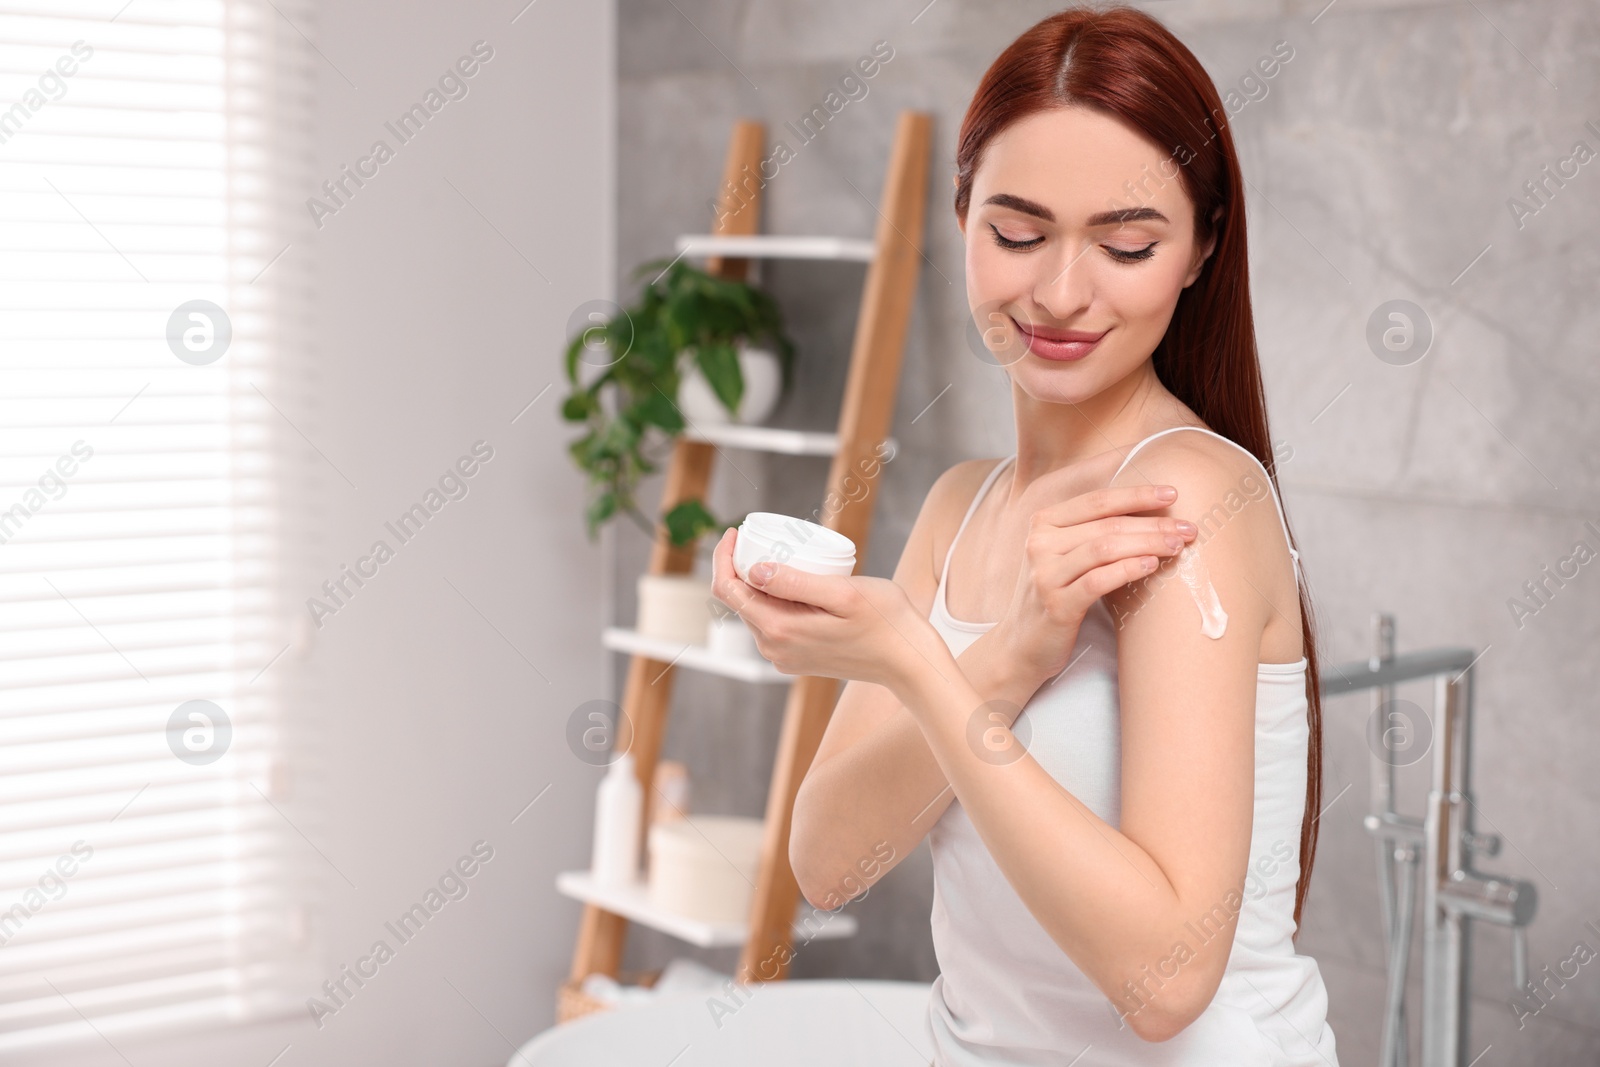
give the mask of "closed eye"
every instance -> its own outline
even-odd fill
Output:
[[[1107,251],[1116,259],[1122,262],[1135,262],[1144,260],[1153,256],[1153,249],[1158,242],[1153,242],[1141,250],[1131,251],[1107,247]]]
[[[1026,241],[1016,241],[1004,237],[992,223],[989,228],[993,231],[995,240],[1001,247],[1014,250],[1027,249],[1035,247],[1044,240],[1043,235]]]
[[[1158,242],[1154,242],[1142,249],[1132,251],[1103,246],[1110,255],[1119,262],[1131,263],[1148,259],[1154,254],[1153,250]],[[1005,238],[992,223],[990,227],[997,245],[1006,249],[1022,251],[1034,248],[1044,241],[1043,235],[1023,242]]]

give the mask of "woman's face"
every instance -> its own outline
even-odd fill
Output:
[[[984,345],[1023,391],[1039,400],[1076,403],[1096,395],[1140,367],[1164,335],[1182,289],[1194,281],[1211,249],[1195,245],[1193,208],[1183,188],[1176,158],[1112,118],[1088,108],[1050,109],[1017,121],[991,140],[977,167],[964,230],[969,304]],[[1094,345],[1047,342],[1068,331],[1101,337]]]

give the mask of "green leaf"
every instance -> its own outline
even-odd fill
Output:
[[[577,376],[577,366],[583,346],[583,337],[581,333],[568,344],[565,356],[565,372],[569,382],[575,386],[579,384]]]
[[[686,425],[678,406],[663,391],[654,390],[641,399],[634,409],[642,424],[656,426],[670,433],[676,434],[682,432]]]
[[[640,436],[638,427],[626,418],[620,418],[608,424],[599,436],[598,446],[604,450],[604,455],[621,456],[632,450],[638,442]]]
[[[742,398],[744,383],[742,373],[738,363],[737,350],[733,344],[725,343],[703,344],[697,347],[695,354],[697,364],[720,401],[731,414],[736,413]]]
[[[608,491],[600,494],[589,504],[586,517],[591,532],[613,515],[617,508],[617,498],[615,494]]]
[[[705,532],[722,526],[697,498],[681,502],[668,511],[663,518],[673,545],[684,545],[692,542]]]
[[[583,421],[598,411],[598,406],[595,396],[586,390],[576,392],[568,396],[562,405],[562,418],[567,421]]]
[[[593,448],[598,434],[592,430],[585,435],[570,442],[568,446],[569,453],[580,468],[586,470],[590,468],[593,462]]]

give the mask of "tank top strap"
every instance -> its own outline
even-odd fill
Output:
[[[1112,478],[1113,482],[1135,453],[1147,443],[1166,434],[1180,430],[1195,430],[1209,434],[1244,452],[1267,474],[1265,466],[1252,452],[1225,436],[1203,427],[1191,426],[1179,426],[1160,431],[1141,440],[1132,447],[1122,461]],[[1290,539],[1283,508],[1272,479],[1269,473],[1266,484],[1272,494],[1280,522],[1294,567],[1298,582],[1301,578],[1301,571],[1298,551],[1294,548]]]
[[[1002,469],[1015,458],[1015,452],[1012,455],[1004,458],[994,466],[981,483],[959,525],[946,552],[941,572],[940,585],[944,585],[948,577],[948,570],[955,546],[981,501]]]

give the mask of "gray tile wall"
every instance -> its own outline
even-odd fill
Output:
[[[1313,591],[1325,664],[1366,657],[1374,611],[1397,614],[1401,650],[1460,644],[1478,649],[1477,794],[1480,828],[1501,832],[1506,847],[1483,866],[1536,881],[1542,902],[1529,942],[1532,975],[1548,980],[1544,1009],[1520,1022],[1512,1008],[1509,934],[1478,926],[1473,973],[1474,1025],[1468,1059],[1493,1046],[1481,1063],[1596,1063],[1600,1049],[1600,936],[1583,921],[1600,921],[1597,668],[1600,574],[1586,564],[1518,626],[1508,602],[1582,542],[1600,552],[1600,430],[1587,414],[1600,392],[1595,285],[1600,229],[1600,161],[1587,163],[1519,226],[1508,202],[1581,141],[1600,151],[1600,19],[1594,3],[1234,0],[1140,4],[1175,28],[1224,92],[1281,39],[1295,56],[1232,121],[1249,190],[1255,304],[1274,438],[1294,448],[1281,469],[1285,500]],[[766,231],[870,235],[896,113],[908,107],[936,115],[926,251],[895,416],[902,452],[888,467],[866,571],[888,575],[923,495],[939,472],[959,460],[1012,450],[1006,379],[967,354],[962,241],[949,202],[955,133],[979,76],[1009,40],[1060,5],[916,0],[895,4],[623,0],[619,28],[619,266],[669,254],[675,233],[705,232],[732,121],[755,116],[797,153],[766,189]],[[1385,977],[1372,844],[1359,825],[1367,798],[1366,696],[1325,703],[1325,816],[1301,948],[1321,964],[1343,1064],[1375,1062]],[[690,763],[699,811],[759,815],[764,807],[783,694],[680,672],[666,754]],[[824,426],[838,404],[864,267],[795,263],[770,265],[762,281],[781,298],[803,357],[798,389],[771,421],[784,426]],[[793,974],[931,979],[938,970],[927,931],[931,875],[924,846],[855,905],[861,936],[803,948]],[[738,471],[719,466],[712,506],[733,516],[756,508],[807,513],[817,505],[825,463],[730,452]],[[1427,357],[1403,368],[1377,360],[1364,341],[1369,314],[1397,297],[1423,306],[1436,333]],[[801,146],[782,123],[806,113],[880,39],[896,54],[815,140]],[[731,971],[732,951],[696,953],[650,931],[634,930],[627,965],[657,966],[681,952]],[[631,527],[621,536],[617,613],[630,621],[645,546]],[[1402,775],[1401,810],[1421,816],[1427,760]],[[1399,694],[1431,708],[1428,689]]]

